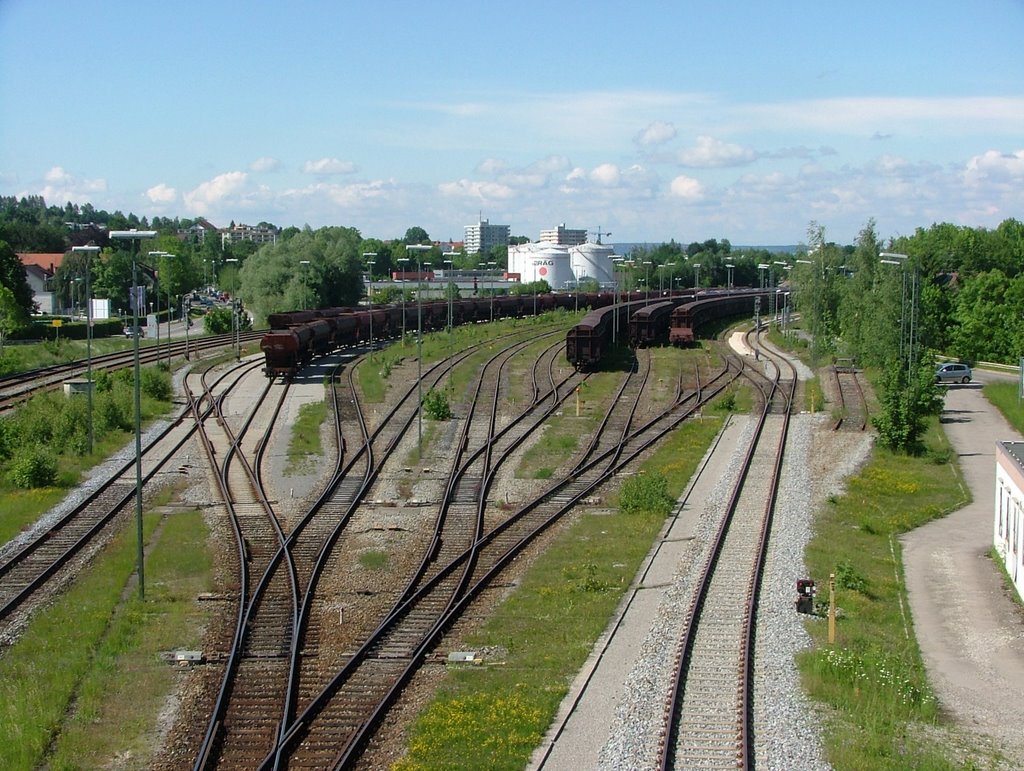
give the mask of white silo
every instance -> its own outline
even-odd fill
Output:
[[[610,245],[588,242],[581,245],[570,247],[569,252],[571,268],[577,281],[595,280],[603,287],[615,286],[615,281],[612,258],[614,254],[614,248]]]
[[[557,244],[539,242],[510,246],[508,254],[509,262],[509,273],[519,273],[521,282],[526,283],[543,280],[555,291],[563,291],[567,286],[571,288],[574,278],[570,263],[568,248]]]

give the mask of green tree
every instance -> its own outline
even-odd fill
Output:
[[[241,280],[240,294],[257,318],[265,319],[269,313],[287,311],[305,307],[313,308],[355,305],[364,295],[363,275],[365,268],[362,256],[364,242],[356,229],[343,227],[327,227],[314,231],[308,227],[287,241],[264,245],[247,260],[240,274]]]
[[[27,274],[24,266],[14,250],[6,241],[0,240],[0,284],[8,289],[13,294],[16,304],[28,315],[34,310],[34,303],[32,299],[32,292],[27,280]]]
[[[5,286],[0,285],[0,354],[2,354],[4,342],[8,336],[22,327],[27,321],[27,316],[17,302],[13,292]]]
[[[880,443],[894,452],[913,454],[921,450],[921,439],[926,429],[926,417],[941,409],[941,399],[934,381],[934,366],[931,360],[922,363],[912,371],[902,362],[894,360],[883,369],[879,402],[880,412],[872,417],[872,422],[878,430]]]
[[[401,242],[407,244],[430,244],[430,239],[428,233],[421,226],[415,226],[408,228]]]

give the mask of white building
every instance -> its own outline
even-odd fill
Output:
[[[603,287],[615,287],[614,265],[612,259],[614,255],[614,247],[607,245],[588,242],[569,248],[570,265],[577,282],[588,280],[596,280]]]
[[[504,225],[490,224],[488,220],[482,219],[477,224],[464,226],[464,244],[466,254],[486,253],[494,246],[508,246],[510,238],[510,225]]]
[[[1003,560],[1006,571],[1014,583],[1019,596],[1024,597],[1024,442],[1001,441],[996,444],[996,484],[993,543]]]
[[[510,246],[508,253],[508,273],[519,274],[521,283],[529,283],[542,280],[546,281],[552,290],[561,291],[574,283],[575,277],[571,267],[568,248],[550,243],[537,242]]]
[[[567,229],[563,222],[557,228],[542,230],[540,236],[540,242],[569,246],[583,245],[587,240],[587,230],[583,229]]]

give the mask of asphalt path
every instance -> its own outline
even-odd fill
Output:
[[[987,735],[1020,767],[1024,767],[1024,733],[1021,722],[1021,705],[1024,698],[1024,609],[1015,601],[998,565],[988,557],[992,545],[995,492],[995,448],[998,441],[1023,439],[982,394],[980,383],[948,387],[941,419],[959,461],[964,483],[971,491],[972,502],[956,512],[933,521],[901,537],[911,618],[931,684],[942,709],[968,731]],[[983,382],[999,376],[975,373]]]

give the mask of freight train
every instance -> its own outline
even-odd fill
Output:
[[[508,295],[480,298],[440,300],[356,308],[345,307],[271,314],[267,318],[271,329],[261,339],[261,349],[265,356],[264,373],[269,377],[292,377],[315,357],[342,348],[364,345],[377,340],[398,338],[409,331],[416,331],[421,325],[425,332],[447,327],[450,312],[452,326],[464,324],[539,314],[562,308],[569,310],[597,307],[613,303],[613,294],[580,293],[574,294]]]
[[[700,328],[717,319],[753,314],[757,302],[766,307],[767,295],[764,291],[744,289],[740,290],[706,290],[698,294],[690,293],[648,304],[628,302],[613,312],[602,308],[592,311],[568,331],[566,339],[566,353],[569,363],[579,370],[592,370],[599,366],[615,335],[628,322],[630,344],[638,348],[666,338],[675,345],[693,343]]]

